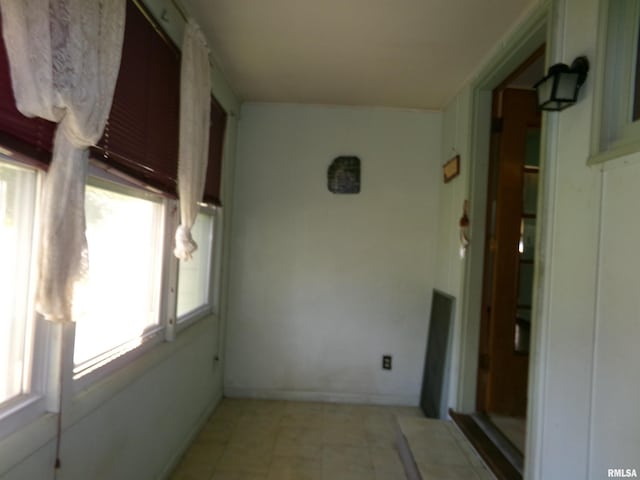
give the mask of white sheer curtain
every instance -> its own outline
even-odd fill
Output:
[[[55,136],[52,160],[45,182],[41,216],[37,309],[49,320],[70,321],[73,284],[85,272],[87,264],[87,247],[85,233],[84,192],[88,159],[88,148],[101,138],[109,113],[119,69],[124,30],[125,0],[0,0],[4,37],[9,59],[13,89],[18,109],[26,116],[39,116],[59,123]]]
[[[198,202],[202,202],[208,159],[210,116],[210,79],[209,52],[205,38],[197,24],[191,18],[187,23],[183,37],[181,75],[180,120],[179,156],[178,171],[178,193],[180,200],[181,223],[176,232],[174,255],[182,260],[189,260],[197,247],[190,233],[198,212]]]

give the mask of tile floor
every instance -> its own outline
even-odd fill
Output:
[[[455,425],[450,421],[411,417],[399,417],[398,422],[402,433],[406,441],[423,480],[491,480],[496,479],[480,458],[469,442]]]
[[[475,465],[470,459],[465,466],[455,455],[458,449],[465,455],[471,455],[462,448],[463,442],[451,432],[458,431],[447,422],[443,422],[450,437],[443,436],[440,424],[430,437],[426,432],[421,410],[411,407],[392,407],[281,401],[224,399],[196,438],[170,480],[394,480],[407,478],[396,446],[401,420],[408,432],[407,440],[422,449],[424,441],[428,443],[426,457],[415,457],[424,479],[490,479],[492,476],[480,476],[482,464],[478,458]],[[474,476],[460,476],[469,472]],[[466,466],[472,470],[460,469]]]

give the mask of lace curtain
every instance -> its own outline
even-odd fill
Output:
[[[180,129],[178,175],[178,192],[180,200],[181,223],[176,232],[174,253],[181,261],[189,260],[197,247],[191,235],[191,229],[195,222],[198,211],[198,202],[202,202],[208,159],[210,116],[210,78],[209,53],[205,38],[198,26],[193,20],[188,20],[183,38],[181,72]]]
[[[87,268],[87,246],[85,233],[84,194],[88,161],[88,147],[95,144],[101,137],[109,114],[119,69],[124,30],[125,0],[0,0],[4,37],[9,59],[13,89],[18,109],[28,117],[38,116],[58,123],[50,167],[46,176],[41,213],[37,310],[50,320],[70,322],[73,285]]]

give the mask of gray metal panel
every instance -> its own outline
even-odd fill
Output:
[[[424,369],[420,406],[427,417],[434,418],[446,418],[446,389],[448,372],[451,329],[453,321],[455,302],[455,297],[435,289],[433,293]]]

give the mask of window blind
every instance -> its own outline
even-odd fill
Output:
[[[111,112],[102,138],[93,152],[94,157],[109,166],[170,195],[176,195],[179,115],[180,58],[178,50],[165,38],[158,33],[146,16],[133,2],[128,1],[125,34],[120,71],[116,87]]]
[[[213,96],[211,101],[209,149],[209,154],[208,165],[205,183],[204,195],[203,202],[210,203],[221,206],[221,192],[220,192],[224,138],[226,128],[227,114]]]
[[[0,143],[5,147],[19,154],[23,154],[23,159],[42,167],[48,165],[52,149],[53,139],[56,124],[40,118],[30,118],[23,115],[17,110],[11,82],[8,58],[3,39],[0,43]],[[0,15],[0,39],[2,39],[2,24]]]

